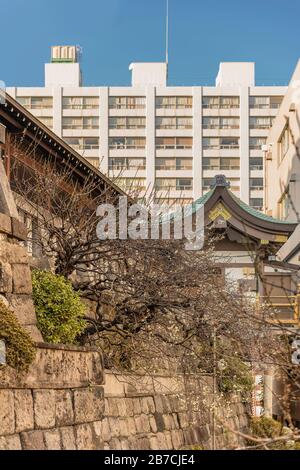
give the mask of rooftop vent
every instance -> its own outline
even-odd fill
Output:
[[[51,49],[51,62],[54,63],[75,63],[79,62],[80,51],[80,47],[76,46],[52,46]]]

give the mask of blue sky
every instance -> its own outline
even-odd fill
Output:
[[[83,49],[82,65],[85,85],[130,85],[129,63],[136,61],[163,61],[165,56],[165,0],[0,0],[1,27],[0,32],[1,46],[0,80],[5,81],[7,86],[43,86],[43,64],[49,60],[51,44],[80,44]],[[256,61],[257,84],[287,84],[300,54],[299,26],[300,10],[300,0],[283,1],[279,0],[170,0],[170,52],[169,83],[176,85],[213,84],[220,61]]]

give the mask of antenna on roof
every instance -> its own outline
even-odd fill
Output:
[[[168,80],[168,74],[169,56],[169,0],[166,0],[166,62],[167,78]]]

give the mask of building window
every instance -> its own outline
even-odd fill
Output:
[[[146,188],[146,182],[145,178],[117,178],[116,182],[120,187],[126,191],[144,191]]]
[[[192,129],[193,125],[193,122],[192,117],[156,117],[156,128],[159,129]]]
[[[53,98],[51,97],[17,97],[17,101],[23,106],[28,109],[49,109],[53,107]]]
[[[203,108],[218,109],[239,108],[240,103],[239,96],[204,96],[202,100],[202,104]]]
[[[289,125],[287,124],[284,129],[282,133],[278,143],[279,149],[279,162],[281,162],[285,156],[289,149],[290,143],[290,132]]]
[[[145,170],[146,166],[146,159],[144,158],[109,158],[109,169],[112,170]]]
[[[109,108],[112,109],[144,109],[146,105],[146,101],[145,97],[141,96],[111,96],[113,97],[109,97]]]
[[[238,149],[239,147],[239,138],[231,137],[218,137],[214,138],[210,137],[205,137],[202,142],[203,144],[203,149]]]
[[[222,158],[210,158],[204,157],[203,160],[203,170],[239,170],[240,168],[240,159],[238,158],[230,158],[226,157]]]
[[[267,144],[266,143],[267,138],[265,137],[250,137],[249,142],[250,151],[251,150],[261,150],[263,145]]]
[[[169,171],[184,170],[192,170],[192,158],[156,158],[155,162],[156,168],[156,170],[165,170]]]
[[[285,220],[288,218],[291,207],[291,200],[289,186],[288,186],[285,191],[279,202],[278,207],[279,217],[281,220]]]
[[[53,127],[53,118],[51,117],[39,117],[39,120],[46,126],[50,129],[54,128]]]
[[[63,117],[62,121],[62,125],[63,129],[98,129],[99,127],[99,118],[97,117]]]
[[[260,117],[250,117],[250,129],[268,129],[272,127],[273,122],[275,118],[273,117],[262,117],[258,116]]]
[[[202,125],[204,129],[238,129],[239,127],[239,118],[237,117],[203,117]]]
[[[263,170],[263,158],[261,157],[250,157],[249,162],[249,166],[250,170]]]
[[[249,99],[249,105],[250,109],[278,109],[280,106],[283,99],[283,96],[250,96]]]
[[[112,149],[144,149],[146,145],[146,139],[143,137],[110,137],[109,140],[109,148]]]
[[[193,144],[193,138],[191,137],[157,137],[156,140],[156,149],[191,149]]]
[[[250,198],[250,206],[255,209],[261,211],[263,210],[263,198]]]
[[[193,97],[191,96],[165,96],[163,97],[156,97],[156,106],[157,108],[178,109],[193,108]]]
[[[110,117],[109,120],[109,128],[112,129],[132,129],[145,128],[146,124],[146,118],[144,117]]]
[[[263,190],[263,178],[250,178],[250,189],[253,190]]]
[[[63,97],[62,102],[63,109],[98,109],[99,107],[99,97],[95,96],[91,97],[89,96],[87,97]]]
[[[72,147],[77,150],[86,150],[99,149],[99,138],[95,137],[73,137],[69,138],[69,137],[64,139],[68,145]]]
[[[192,180],[191,178],[156,178],[155,186],[157,190],[162,191],[176,190],[178,191],[191,190],[193,189],[193,185]]]

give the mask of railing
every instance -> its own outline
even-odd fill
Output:
[[[136,171],[141,170],[145,170],[146,168],[146,167],[142,165],[138,166],[133,166],[123,165],[125,166],[119,165],[109,165],[109,170],[116,170],[123,171],[134,170]]]
[[[192,165],[187,166],[183,166],[179,167],[173,166],[159,165],[161,166],[156,166],[156,170],[161,171],[163,170],[168,171],[185,171],[192,170]]]
[[[145,124],[143,125],[110,125],[109,128],[112,129],[141,129],[145,129]]]
[[[157,144],[156,147],[156,149],[165,149],[163,150],[172,149],[178,149],[176,150],[183,149],[192,149],[192,145],[181,145],[177,144],[171,145],[164,144],[166,145],[161,145]]]
[[[180,129],[181,130],[187,129],[191,129],[194,127],[191,125],[158,125],[157,124],[156,129],[160,129],[164,130],[165,129],[176,130]]]
[[[203,168],[205,170],[220,170],[224,171],[231,170],[239,170],[240,168],[241,167],[237,165],[235,166],[224,166],[220,165],[218,166],[214,166],[204,165]]]
[[[110,103],[109,108],[110,109],[145,109],[146,105],[144,104],[117,104],[111,105]]]
[[[201,106],[205,109],[237,109],[241,106],[238,104],[232,104],[228,105],[224,104],[204,104]]]
[[[203,129],[221,129],[219,130],[226,129],[239,129],[239,125],[215,125],[211,124],[213,125],[203,125]]]
[[[135,145],[127,144],[110,144],[109,147],[109,149],[118,149],[122,150],[131,149],[145,149],[145,143],[144,145],[140,145],[136,144]]]
[[[278,109],[281,105],[281,103],[273,103],[271,104],[250,104],[249,108],[252,109]]]
[[[192,109],[193,107],[193,105],[191,104],[186,104],[182,105],[176,104],[178,105],[170,104],[156,104],[156,108],[159,109]]]
[[[221,144],[217,145],[209,145],[211,146],[204,145],[203,148],[204,150],[217,149],[217,150],[224,149],[239,149],[239,145],[234,145],[236,144],[228,145]]]
[[[63,124],[63,129],[68,130],[76,130],[95,129],[99,129],[99,125],[89,125],[77,124],[69,125]]]
[[[73,105],[63,105],[62,109],[64,110],[73,109],[79,110],[92,109],[99,109],[99,105],[84,105],[77,104]]]
[[[250,165],[250,170],[263,170],[263,165]]]
[[[263,190],[263,186],[251,186],[250,184],[250,190]]]
[[[271,128],[272,126],[271,122],[270,124],[250,124],[250,129],[252,130],[259,129],[257,130],[262,129],[267,129],[267,130]]]
[[[300,294],[289,296],[258,296],[259,303],[263,303],[269,306],[275,310],[275,314],[276,318],[271,322],[278,323],[283,323],[300,324]]]

